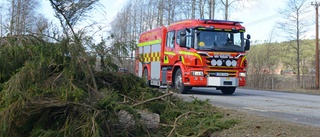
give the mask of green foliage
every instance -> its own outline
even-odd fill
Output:
[[[146,108],[153,112],[160,114],[161,123],[169,124],[173,125],[175,120],[180,116],[186,113],[191,112],[196,112],[189,115],[184,116],[177,120],[176,134],[180,136],[210,136],[213,132],[229,128],[236,124],[240,121],[231,119],[232,120],[226,120],[222,119],[223,115],[216,110],[209,102],[209,100],[202,101],[196,98],[191,102],[186,102],[180,99],[174,98],[169,99],[176,105],[173,105],[167,102],[159,101],[155,101],[146,105]],[[170,132],[171,128],[163,128],[164,130],[156,132],[155,135],[165,131]]]
[[[268,43],[251,46],[253,47],[249,50],[247,55],[248,61],[248,73],[247,86],[255,88],[262,88],[266,89],[269,84],[272,89],[271,82],[279,83],[279,81],[275,77],[273,73],[276,69],[287,70],[293,70],[297,75],[297,50],[292,46],[292,42],[288,42],[274,43]],[[315,56],[315,47],[314,40],[301,40],[300,43],[300,74],[305,75],[312,75],[312,68],[314,68]],[[291,83],[297,80],[290,80]],[[295,82],[293,85],[297,85]],[[299,86],[296,87],[299,88]]]
[[[3,38],[2,41],[6,41],[1,45],[0,54],[2,62],[1,66],[1,89],[0,96],[1,100],[0,104],[1,108],[1,116],[0,120],[3,124],[1,126],[1,136],[13,136],[16,134],[27,134],[33,128],[39,128],[39,131],[48,130],[55,130],[57,129],[50,126],[51,113],[46,112],[58,113],[62,113],[66,111],[66,102],[77,102],[84,103],[87,99],[89,95],[94,95],[92,91],[92,83],[85,63],[78,61],[82,60],[79,54],[77,46],[71,45],[69,40],[63,40],[58,44],[53,44],[44,42],[31,36],[20,37],[19,41],[14,41],[15,37],[11,37]],[[64,120],[56,121],[61,123],[67,123],[68,119]],[[69,118],[78,117],[79,116],[73,116]],[[63,113],[67,116],[72,116],[67,114]],[[85,121],[85,119],[81,119],[80,121]],[[50,127],[44,128],[45,125]],[[82,116],[85,117],[85,112]],[[39,102],[34,102],[36,100]]]
[[[160,114],[161,119],[161,123],[168,125],[174,125],[177,119],[176,133],[187,135],[208,135],[214,131],[223,129],[232,126],[232,121],[224,121],[219,113],[206,101],[195,100],[191,102],[185,102],[180,99],[170,96],[132,107],[138,103],[164,94],[155,89],[147,88],[144,80],[132,74],[124,73],[116,73],[112,71],[92,72],[95,61],[95,56],[91,56],[85,52],[85,48],[82,45],[67,38],[55,43],[48,43],[31,36],[25,36],[18,39],[11,37],[4,38],[1,40],[6,42],[0,44],[0,59],[3,61],[1,65],[0,91],[0,136],[91,136],[95,137],[100,136],[138,136],[155,135],[164,136],[169,134],[171,127],[161,127],[155,131],[149,131],[139,120],[140,116],[136,110],[144,110]],[[117,128],[118,120],[118,112],[125,111],[132,115],[137,124],[135,125],[134,130],[124,129]],[[110,64],[106,64],[109,68],[118,67],[110,60]],[[177,118],[190,111],[195,112],[185,117]],[[199,124],[193,127],[192,124]]]
[[[98,0],[57,0],[50,0],[52,7],[56,9],[56,12],[60,12],[61,13],[56,13],[56,15],[62,22],[62,20],[66,20],[66,22],[62,24],[67,24],[64,26],[69,26],[67,25],[73,26],[75,25],[85,17],[86,17],[86,15],[94,6],[98,1]],[[61,14],[62,12],[63,14],[63,15]],[[67,9],[69,10],[66,10]],[[60,11],[61,10],[63,11]]]
[[[254,46],[253,45],[249,52],[248,50],[249,69],[252,69],[257,66],[262,66],[265,68],[275,68],[281,64],[283,64],[284,69],[292,69],[296,71],[296,63],[297,65],[296,56],[296,51],[290,44],[290,42],[283,42],[281,43],[270,43],[262,44]],[[313,40],[303,40],[301,41],[300,50],[300,54],[301,60],[300,58],[300,63],[305,62],[308,67],[311,67],[315,59],[314,55],[315,55],[314,51],[315,47],[314,45],[315,45]]]
[[[119,91],[119,93],[133,97],[137,95],[133,92],[131,91],[141,90],[141,88],[145,88],[146,86],[146,84],[144,80],[138,77],[133,74],[129,73],[110,72],[97,72],[96,75],[95,73],[97,81],[98,89],[100,89],[104,87],[108,87],[110,89],[114,89],[118,91]]]
[[[236,120],[221,120],[221,115],[207,112],[207,113],[202,114],[198,115],[190,115],[187,117],[183,117],[178,121],[181,121],[182,122],[178,124],[182,126],[180,126],[178,127],[176,133],[177,131],[180,135],[187,136],[210,136],[210,134],[216,131],[222,130],[223,129],[227,129],[233,126],[238,123],[240,122]]]

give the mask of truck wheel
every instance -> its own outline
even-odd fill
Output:
[[[221,92],[225,95],[231,95],[235,92],[236,88],[234,87],[223,87],[222,89],[221,87]]]
[[[175,74],[174,81],[174,87],[177,91],[178,90],[179,93],[183,94],[187,93],[187,91],[191,88],[189,88],[185,86],[184,85],[182,81],[182,73],[180,69],[178,69]]]
[[[144,69],[142,77],[145,81],[147,86],[150,87],[151,85],[150,84],[150,80],[148,80],[148,70],[146,69]]]

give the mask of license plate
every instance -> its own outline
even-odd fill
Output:
[[[228,76],[228,73],[216,73],[216,76]]]

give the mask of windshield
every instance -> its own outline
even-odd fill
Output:
[[[244,34],[241,32],[229,32],[217,31],[201,30],[196,33],[196,46],[195,48],[199,50],[221,51],[232,52],[244,52]]]

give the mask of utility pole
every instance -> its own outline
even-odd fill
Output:
[[[318,35],[318,11],[319,3],[317,2],[313,3],[312,1],[311,4],[311,5],[315,6],[316,12],[316,64],[315,62],[316,66],[316,89],[319,89],[319,42],[318,38],[319,40]]]

